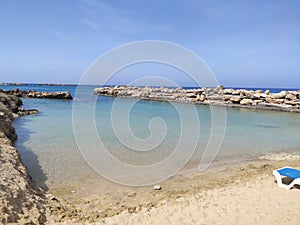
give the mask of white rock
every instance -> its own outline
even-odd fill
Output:
[[[276,99],[284,99],[286,97],[287,93],[286,91],[281,91],[280,93],[274,94],[271,95],[271,98]]]
[[[230,102],[231,101],[234,103],[239,103],[241,100],[242,99],[238,96],[233,96],[230,98]]]
[[[261,96],[261,94],[259,93],[257,93],[253,95],[255,98],[259,99]]]
[[[161,190],[162,189],[160,185],[155,185],[154,188],[154,190]]]
[[[232,89],[225,89],[224,91],[223,89],[223,94],[232,94],[234,90]]]
[[[286,99],[291,100],[296,100],[297,99],[296,95],[289,93],[286,95]]]
[[[243,105],[248,105],[253,103],[253,100],[249,99],[244,99],[240,101],[240,104]]]

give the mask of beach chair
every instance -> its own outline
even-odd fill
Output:
[[[287,190],[291,189],[295,184],[296,184],[300,185],[300,170],[295,169],[291,167],[285,167],[275,170],[273,170],[273,174],[275,177],[277,181],[278,186]],[[288,177],[294,179],[289,185],[285,185],[282,183],[282,179],[281,176]]]

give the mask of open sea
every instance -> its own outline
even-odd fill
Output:
[[[137,166],[146,166],[158,163],[171,155],[182,135],[182,120],[176,107],[180,108],[180,114],[189,115],[195,107],[187,104],[172,104],[167,102],[141,101],[136,102],[132,99],[118,99],[117,116],[122,114],[122,110],[132,105],[130,112],[127,117],[131,133],[138,141],[150,139],[145,143],[154,149],[143,152],[134,150],[122,142],[115,133],[119,126],[125,126],[121,118],[116,119],[117,123],[112,124],[112,118],[111,111],[115,103],[116,98],[110,97],[94,96],[92,92],[95,86],[80,87],[80,94],[73,101],[45,99],[22,99],[26,109],[34,108],[39,110],[40,114],[17,118],[14,123],[18,137],[15,145],[20,152],[22,159],[36,183],[46,189],[63,185],[74,180],[83,180],[94,172],[87,162],[86,158],[82,152],[92,151],[95,147],[93,139],[89,138],[92,130],[86,121],[90,121],[90,110],[84,113],[85,109],[91,109],[94,114],[94,126],[101,141],[96,157],[100,157],[104,147],[115,159],[127,164]],[[300,152],[300,113],[294,113],[226,108],[226,126],[224,138],[219,151],[211,166],[215,166],[255,159],[259,155],[285,151]],[[197,168],[209,140],[211,129],[211,114],[209,106],[195,106],[200,125],[199,138],[189,161],[181,170]],[[4,90],[15,88],[40,91],[70,91],[74,97],[77,86],[49,86],[27,85],[25,86],[0,86]],[[74,133],[73,118],[73,105],[73,104],[80,101],[83,112],[77,127],[80,126],[80,136],[81,148],[79,149]],[[161,129],[165,131],[163,139],[156,145],[150,145],[162,137],[156,136],[156,131],[151,132],[151,120],[159,118],[159,122],[163,122]],[[195,120],[187,120],[185,126],[191,128],[190,133],[194,130]],[[191,133],[185,137],[187,143],[193,142],[188,138],[194,138],[195,134]],[[112,166],[103,159],[98,161],[107,167]],[[190,152],[182,145],[180,153],[184,157],[185,151]],[[281,89],[269,89],[273,92],[279,92]],[[154,136],[153,140],[148,138]]]

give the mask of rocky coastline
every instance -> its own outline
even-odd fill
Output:
[[[78,86],[75,84],[62,84],[46,83],[39,83],[35,84],[33,83],[28,83],[12,82],[8,82],[10,83],[4,82],[0,82],[0,85],[7,86],[29,86],[33,85],[40,86]]]
[[[260,90],[230,89],[226,89],[221,85],[215,88],[184,89],[180,87],[179,88],[153,87],[118,86],[110,87],[102,87],[94,89],[94,94],[96,95],[131,98],[137,98],[145,100],[162,101],[169,101],[183,103],[190,103],[202,105],[209,105],[224,106],[240,108],[270,110],[292,112],[300,112],[300,90],[296,91],[282,91],[278,93],[270,93],[269,89],[264,92]]]
[[[4,93],[9,95],[13,95],[17,97],[24,98],[42,98],[53,99],[57,99],[72,100],[73,98],[70,92],[68,91],[50,92],[40,92],[32,90],[21,90],[17,89],[4,91],[5,90],[0,89],[0,93]]]
[[[46,198],[44,192],[37,187],[35,185],[27,171],[27,170],[23,163],[17,150],[13,145],[14,141],[18,138],[12,125],[12,121],[19,116],[37,113],[37,110],[25,110],[21,108],[22,102],[18,97],[11,95],[0,93],[0,172],[0,224],[6,224],[10,223],[19,224],[44,224],[46,221]]]

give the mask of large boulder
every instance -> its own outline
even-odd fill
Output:
[[[269,98],[266,98],[266,102],[268,103],[281,104],[284,102],[284,99]]]
[[[251,105],[253,102],[253,100],[251,99],[242,99],[240,102],[241,105]]]
[[[198,96],[193,92],[191,93],[187,93],[186,96],[188,98],[195,98]]]
[[[223,92],[223,94],[232,94],[234,90],[232,89],[224,89]]]
[[[240,103],[241,99],[241,97],[237,96],[233,96],[229,99],[232,103],[236,103],[236,104]]]
[[[222,94],[224,89],[224,86],[222,85],[220,85],[216,87],[213,91],[215,94]]]
[[[288,93],[285,98],[289,100],[296,100],[297,98],[297,96],[291,93]]]
[[[282,99],[286,98],[287,92],[288,91],[282,91],[279,93],[273,94],[272,93],[271,98],[276,99]]]

